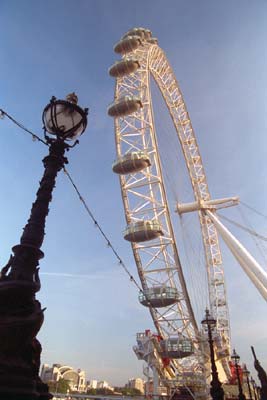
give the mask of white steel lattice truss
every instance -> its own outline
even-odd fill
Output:
[[[139,172],[126,175],[120,175],[120,181],[127,223],[143,220],[158,220],[163,228],[164,235],[149,242],[137,243],[131,243],[139,275],[144,289],[148,288],[154,285],[165,285],[177,288],[181,296],[181,300],[176,304],[169,307],[154,309],[149,309],[159,334],[166,338],[174,336],[179,332],[193,341],[195,348],[195,355],[173,363],[179,375],[184,372],[202,373],[204,365],[203,351],[200,342],[200,335],[191,304],[177,250],[162,176],[161,163],[157,146],[157,141],[153,118],[150,87],[150,73],[153,76],[162,94],[171,116],[181,145],[196,200],[205,202],[211,200],[203,165],[196,139],[186,107],[180,90],[172,69],[164,53],[157,45],[143,40],[142,45],[130,53],[130,57],[138,60],[140,67],[132,74],[116,79],[115,100],[127,95],[139,97],[143,106],[140,110],[129,115],[115,118],[115,126],[117,153],[118,157],[134,151],[142,151],[150,156],[151,166]],[[216,229],[211,219],[206,216],[203,211],[198,211],[206,257],[211,312],[217,321],[217,327],[220,337],[217,346],[217,352],[223,351],[229,354],[229,321],[221,254]],[[228,372],[227,362],[224,358],[223,365]]]

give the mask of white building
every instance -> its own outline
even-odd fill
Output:
[[[96,389],[97,387],[98,381],[96,380],[91,380],[87,382],[87,388],[90,389]]]
[[[41,372],[41,379],[46,383],[50,381],[55,382],[59,381],[59,379],[64,379],[68,381],[70,388],[70,390],[75,391],[82,392],[86,390],[85,371],[78,369],[76,372],[72,367],[59,364],[53,364],[51,368],[48,364],[43,364]]]
[[[105,388],[109,388],[109,386],[108,382],[104,381],[100,381],[98,382],[97,383],[97,388],[100,389]]]
[[[114,388],[110,386],[109,386],[108,382],[104,381],[100,381],[98,382],[97,383],[97,389],[108,389],[112,391],[114,391]]]
[[[143,395],[144,393],[144,381],[140,378],[132,378],[130,379],[129,379],[127,384],[125,386],[128,388],[134,389],[138,389]]]

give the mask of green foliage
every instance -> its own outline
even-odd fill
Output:
[[[96,395],[113,395],[114,393],[113,391],[107,388],[99,388],[97,389],[89,389],[87,390],[87,394]]]
[[[96,395],[97,394],[96,389],[92,388],[88,389],[87,390],[87,394]]]
[[[49,390],[50,392],[55,393],[67,393],[67,391],[71,389],[70,388],[68,381],[62,378],[60,378],[57,382],[53,382],[53,381],[48,382]]]
[[[120,387],[116,387],[113,389],[117,392],[121,393],[122,395],[129,396],[138,396],[142,395],[142,394],[139,389],[134,388]]]

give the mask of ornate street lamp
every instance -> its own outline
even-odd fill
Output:
[[[247,368],[246,364],[244,364],[243,367],[243,374],[246,379],[247,384],[249,393],[249,400],[253,400],[252,398],[252,394],[250,384],[249,378],[250,374],[250,372]]]
[[[44,131],[56,136],[60,140],[66,140],[70,141],[75,139],[79,136],[85,131],[87,124],[87,119],[88,109],[84,109],[80,108],[77,104],[78,98],[75,93],[70,93],[66,98],[66,100],[58,100],[53,96],[49,104],[44,108],[43,115]],[[72,147],[65,144],[66,148]],[[47,136],[45,135],[45,136],[47,140]]]
[[[35,293],[40,290],[39,269],[39,260],[45,256],[41,249],[45,232],[45,221],[49,211],[49,204],[51,200],[57,174],[68,161],[64,155],[66,150],[73,146],[68,145],[66,141],[75,139],[84,132],[87,124],[87,109],[84,110],[77,105],[77,97],[73,92],[65,101],[52,98],[50,103],[45,108],[43,114],[44,129],[46,142],[49,148],[49,155],[42,160],[45,168],[40,184],[35,201],[32,206],[30,217],[23,231],[19,244],[12,248],[13,253],[6,266],[2,269],[0,279],[0,398],[7,400],[46,400],[51,399],[48,388],[39,377],[41,346],[36,336],[42,325],[44,317],[40,302],[35,297]]]
[[[205,319],[202,320],[201,323],[206,329],[208,333],[208,339],[210,350],[211,369],[212,371],[212,379],[210,385],[211,386],[210,391],[211,396],[213,400],[223,400],[224,398],[224,391],[222,387],[222,385],[218,377],[217,367],[216,367],[214,351],[213,342],[212,332],[216,325],[216,320],[211,317],[208,309],[206,309],[205,314]]]
[[[234,362],[235,368],[238,384],[239,393],[238,398],[240,400],[246,400],[246,398],[244,394],[243,395],[243,391],[240,378],[239,367],[239,363],[240,357],[236,352],[234,348],[231,358]]]
[[[254,396],[254,400],[258,400],[257,389],[255,380],[253,378],[252,376],[250,381],[253,389]]]

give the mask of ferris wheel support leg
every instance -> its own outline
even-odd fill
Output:
[[[153,377],[153,400],[159,400],[158,390],[159,384],[159,379],[157,370],[155,366],[152,367]]]
[[[259,291],[265,300],[267,301],[267,274],[258,263],[252,256],[234,236],[221,222],[215,214],[208,210],[205,210],[206,215],[211,219],[220,234],[232,253],[248,276]]]

